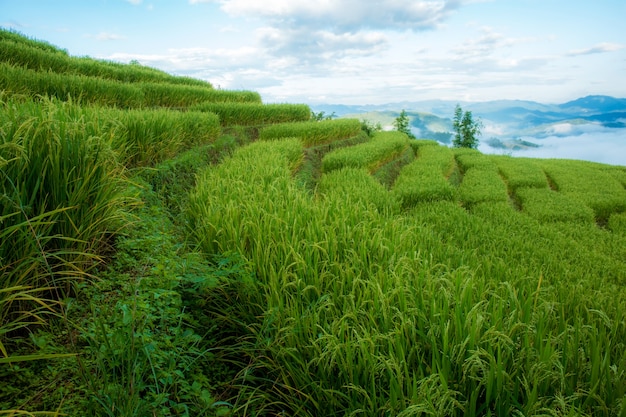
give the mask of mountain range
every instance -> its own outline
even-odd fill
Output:
[[[311,106],[314,111],[338,117],[354,117],[367,120],[373,123],[380,123],[383,128],[390,128],[401,110],[405,110],[410,120],[411,129],[417,137],[437,140],[443,143],[450,143],[452,136],[452,119],[455,107],[458,103],[464,110],[469,110],[476,119],[480,119],[484,126],[481,139],[493,148],[516,149],[541,146],[541,139],[552,137],[576,136],[599,129],[626,129],[626,99],[600,95],[591,95],[560,104],[545,104],[533,101],[513,100],[502,100],[482,102],[460,102],[440,100],[389,103],[377,105],[359,105],[325,104]]]

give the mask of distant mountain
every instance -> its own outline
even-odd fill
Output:
[[[615,98],[609,96],[594,95],[581,98],[560,105],[558,106],[566,111],[582,114],[585,113],[594,113],[592,114],[606,113],[622,111],[626,110],[626,99]]]
[[[610,96],[592,95],[560,104],[545,104],[532,101],[516,100],[502,100],[482,102],[460,102],[440,100],[389,103],[377,105],[350,105],[334,104],[312,105],[314,111],[320,111],[340,117],[352,117],[366,119],[390,128],[402,109],[409,115],[413,132],[419,137],[434,139],[444,143],[449,143],[452,130],[452,116],[456,105],[460,104],[463,109],[472,111],[473,115],[481,119],[485,125],[482,140],[488,140],[492,143],[500,143],[503,147],[536,146],[531,140],[545,138],[551,136],[574,136],[599,128],[621,129],[626,127],[626,98],[615,98]]]

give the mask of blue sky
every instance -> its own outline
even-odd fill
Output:
[[[590,94],[603,94],[626,98],[626,30],[624,24],[626,1],[620,0],[195,0],[0,0],[0,25],[67,49],[70,54],[127,62],[133,60],[173,73],[203,78],[224,89],[248,89],[258,91],[266,102],[370,104],[437,99],[481,101],[499,99],[523,99],[555,104]]]

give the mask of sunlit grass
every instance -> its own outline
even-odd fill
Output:
[[[489,173],[492,182],[474,181],[475,194],[487,197],[473,199],[470,212],[453,200],[419,204],[410,212],[400,216],[393,200],[385,201],[385,188],[367,178],[367,170],[346,168],[323,174],[314,197],[290,179],[302,149],[298,140],[250,145],[200,177],[189,212],[197,238],[208,253],[234,251],[243,254],[257,283],[214,313],[220,320],[239,321],[247,337],[227,348],[237,355],[242,371],[236,382],[239,395],[232,399],[239,414],[252,415],[252,409],[289,410],[300,415],[393,414],[488,415],[534,414],[557,408],[580,414],[618,414],[626,388],[621,377],[626,371],[624,313],[623,288],[613,284],[625,278],[625,264],[615,250],[605,255],[590,251],[584,236],[563,235],[558,227],[545,226],[509,205],[506,187],[495,166],[472,155],[465,162],[465,178],[469,172]]]

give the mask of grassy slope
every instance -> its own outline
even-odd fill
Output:
[[[624,190],[626,170],[597,164],[508,159],[471,153],[429,150],[433,143],[416,142],[410,155],[398,155],[398,167],[377,175],[354,167],[320,173],[321,157],[334,149],[333,143],[310,152],[293,138],[238,148],[245,135],[221,136],[214,144],[198,147],[155,166],[137,170],[130,179],[141,204],[131,209],[136,222],[118,240],[108,264],[96,272],[97,280],[84,282],[65,302],[62,318],[10,340],[12,354],[79,354],[78,358],[14,363],[1,369],[0,409],[57,410],[73,415],[221,415],[234,407],[237,415],[344,415],[348,413],[374,415],[502,415],[520,411],[526,415],[623,415],[626,376],[624,287],[626,270],[625,199],[610,199]],[[404,170],[422,175],[436,190],[431,193],[419,188],[405,202],[394,181]],[[342,145],[369,148],[367,138],[344,139]],[[578,173],[603,181],[586,189]],[[572,207],[583,208],[574,215],[558,215]],[[302,152],[312,159],[303,172]]]
[[[362,410],[367,414],[414,415],[431,411],[436,415],[509,415],[513,413],[560,415],[620,415],[626,386],[621,376],[626,372],[624,284],[626,280],[626,236],[617,229],[604,229],[602,206],[596,209],[597,224],[587,215],[553,219],[533,206],[531,213],[522,208],[527,194],[521,193],[522,206],[515,206],[516,194],[507,185],[506,178],[525,184],[513,175],[527,164],[529,173],[538,168],[541,177],[527,184],[563,197],[545,206],[552,214],[567,213],[572,204],[581,208],[599,185],[593,185],[594,177],[617,187],[611,204],[619,217],[626,199],[624,184],[605,176],[606,171],[620,179],[624,169],[583,162],[505,159],[462,150],[454,151],[457,169],[448,167],[447,156],[431,168],[449,174],[459,188],[456,196],[445,193],[431,201],[430,194],[406,208],[394,200],[394,196],[364,170],[349,168],[322,174],[314,196],[290,181],[299,153],[297,141],[284,141],[243,148],[218,167],[204,172],[191,198],[196,235],[206,252],[234,251],[245,256],[258,281],[227,303],[209,303],[216,320],[235,321],[246,338],[235,341],[233,362],[239,361],[247,380],[237,380],[243,387],[232,400],[240,411],[252,405],[269,413],[285,408],[295,415],[341,415]],[[440,155],[424,152],[434,146],[424,140],[415,163]],[[562,192],[551,190],[545,173],[534,164],[541,164],[560,184]],[[501,177],[496,161],[507,168],[508,177]],[[255,373],[271,376],[269,380],[246,377]],[[582,195],[567,194],[569,189],[587,189]],[[585,178],[575,175],[585,169]]]

